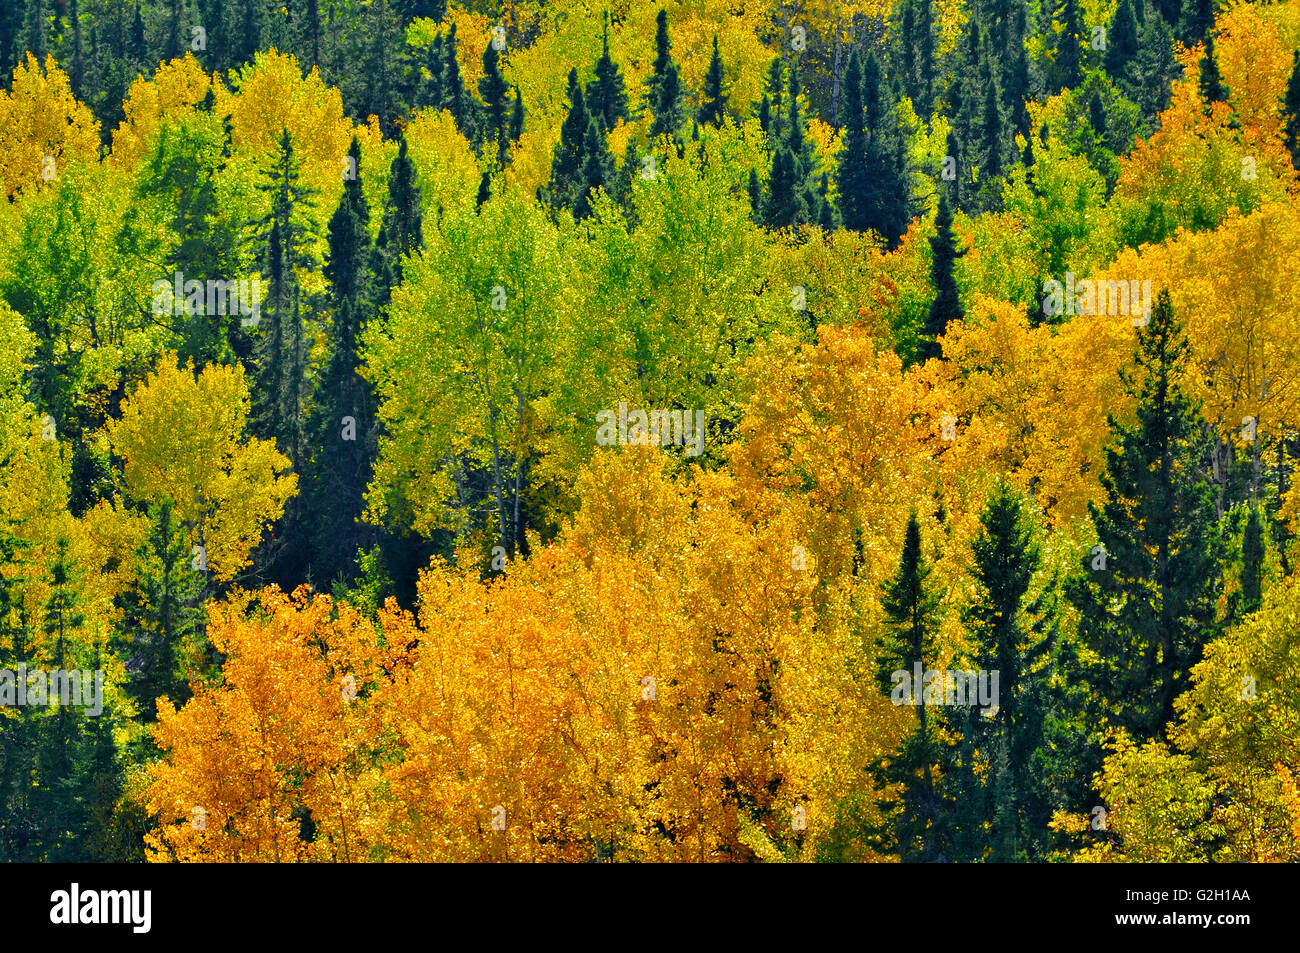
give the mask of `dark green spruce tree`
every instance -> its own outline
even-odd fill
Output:
[[[995,697],[956,710],[966,748],[980,752],[992,768],[979,779],[971,776],[976,765],[964,759],[952,776],[965,796],[953,804],[956,822],[953,827],[954,860],[1008,862],[1039,859],[1051,813],[1045,796],[1030,774],[1037,753],[1043,746],[1045,700],[1057,630],[1055,613],[1041,597],[1027,601],[1031,580],[1041,560],[1023,499],[1007,483],[996,486],[981,515],[981,528],[972,545],[975,598],[963,613],[963,621],[975,647],[972,662],[980,675],[981,691],[997,679]],[[986,832],[983,819],[992,819]]]
[[[1148,16],[1141,27],[1138,54],[1129,62],[1121,87],[1127,97],[1139,106],[1148,128],[1154,127],[1158,116],[1170,104],[1172,83],[1180,74],[1180,67],[1173,50],[1173,37],[1169,26],[1162,16]]]
[[[554,150],[550,185],[542,188],[554,207],[573,207],[579,196],[579,190],[582,186],[585,161],[584,147],[590,120],[586,106],[585,97],[575,69],[571,69],[568,80],[569,110],[561,126],[560,139]]]
[[[705,76],[701,105],[696,117],[701,126],[708,124],[720,127],[725,113],[728,95],[724,89],[725,72],[718,46],[718,39],[715,33],[713,40],[712,56]]]
[[[964,314],[955,275],[956,262],[966,251],[957,249],[957,239],[952,227],[953,216],[945,191],[941,190],[936,220],[936,236],[929,239],[932,251],[931,282],[936,294],[928,313],[923,336],[918,346],[918,359],[923,361],[932,357],[940,357],[942,352],[938,341],[951,322],[963,320]]]
[[[510,112],[509,87],[501,70],[500,56],[493,43],[488,43],[483,54],[483,74],[478,83],[479,94],[483,103],[483,123],[481,131],[483,138],[483,151],[485,155],[495,154],[498,162],[504,164],[510,140]]]
[[[1062,28],[1056,39],[1055,54],[1052,72],[1052,89],[1057,90],[1064,88],[1076,88],[1083,81],[1083,68],[1082,45],[1084,33],[1078,0],[1063,0],[1059,9],[1059,18]]]
[[[400,141],[398,154],[392,163],[389,179],[389,192],[375,246],[372,270],[376,279],[376,305],[387,304],[391,290],[402,282],[403,258],[419,251],[423,246],[423,214],[421,204],[421,192],[416,176],[414,164],[410,158],[404,136]]]
[[[1107,503],[1088,506],[1100,543],[1085,561],[1086,572],[1071,582],[1067,595],[1079,611],[1079,638],[1097,657],[1083,672],[1102,717],[1142,739],[1159,738],[1174,715],[1173,701],[1188,685],[1188,671],[1200,659],[1203,646],[1217,633],[1216,607],[1219,588],[1217,518],[1211,491],[1202,475],[1208,467],[1210,446],[1195,403],[1177,383],[1189,350],[1166,290],[1161,290],[1146,326],[1139,329],[1133,368],[1120,374],[1124,390],[1136,403],[1136,420],[1132,424],[1111,420],[1112,442],[1106,451],[1106,472],[1100,476]]]
[[[1204,41],[1215,21],[1215,0],[1183,0],[1177,26],[1178,38],[1188,47]]]
[[[328,360],[317,388],[314,403],[316,409],[310,430],[313,456],[306,487],[309,511],[315,514],[312,529],[312,576],[320,583],[349,582],[355,574],[358,553],[375,545],[374,533],[361,521],[365,490],[370,481],[377,439],[374,389],[361,375],[360,342],[364,318],[371,312],[369,210],[363,191],[360,144],[354,136],[349,151],[349,173],[340,202],[331,219],[328,234],[329,253],[324,272],[331,286],[332,319]]]
[[[912,684],[912,691],[900,701],[913,707],[916,727],[897,750],[873,763],[872,772],[877,786],[892,786],[898,795],[881,803],[884,822],[873,838],[882,852],[897,853],[901,861],[936,861],[942,848],[936,827],[938,816],[936,785],[941,761],[938,716],[925,706],[923,685]],[[912,679],[916,662],[928,671],[935,667],[937,660],[936,636],[939,595],[928,581],[932,568],[924,558],[919,522],[914,510],[909,516],[901,555],[895,575],[882,585],[881,605],[885,616],[883,631],[877,642],[877,683],[885,695],[902,694],[895,673],[902,672]]]
[[[1284,141],[1292,157],[1294,167],[1300,170],[1300,49],[1293,54],[1293,66],[1282,103]]]
[[[683,104],[683,90],[679,68],[671,54],[671,42],[669,37],[666,10],[661,8],[656,19],[656,57],[653,64],[653,71],[646,83],[646,101],[654,118],[650,131],[652,137],[675,134],[685,120]]]
[[[607,24],[603,34],[602,54],[596,64],[594,78],[586,88],[586,98],[590,112],[602,121],[607,131],[613,129],[619,120],[627,120],[629,116],[629,106],[625,83],[620,70],[610,56]]]
[[[589,122],[583,145],[583,161],[581,181],[573,209],[575,217],[580,220],[589,217],[593,211],[591,201],[593,197],[593,190],[602,189],[608,190],[613,176],[613,158],[609,152],[602,124],[593,116]]]
[[[1107,37],[1107,46],[1103,59],[1106,72],[1117,83],[1123,78],[1127,66],[1136,55],[1139,48],[1138,22],[1133,9],[1133,0],[1120,0]]]

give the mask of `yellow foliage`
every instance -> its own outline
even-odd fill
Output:
[[[55,179],[70,163],[95,161],[99,153],[99,126],[88,108],[77,101],[72,93],[67,76],[50,55],[43,66],[28,52],[25,62],[15,67],[10,90],[0,92],[0,184],[9,198],[37,190]]]
[[[192,363],[181,368],[170,355],[161,364],[122,405],[120,418],[109,422],[107,435],[115,453],[124,460],[124,478],[128,493],[139,502],[173,501],[178,520],[188,525],[193,545],[206,547],[206,561],[219,580],[228,580],[248,562],[248,554],[260,541],[265,528],[278,517],[297,486],[297,474],[287,473],[290,464],[270,440],[245,439],[243,433],[250,400],[242,366],[209,365],[196,375]]]

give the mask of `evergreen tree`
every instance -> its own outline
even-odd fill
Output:
[[[1242,566],[1239,578],[1241,589],[1240,611],[1243,615],[1257,611],[1262,604],[1263,567],[1265,552],[1263,540],[1262,521],[1258,507],[1250,504],[1242,540]]]
[[[592,214],[591,198],[593,189],[608,189],[612,178],[613,161],[606,142],[602,124],[593,116],[589,121],[583,145],[583,157],[582,178],[574,205],[575,218],[581,220]]]
[[[894,785],[898,793],[895,799],[884,803],[885,828],[876,835],[882,849],[897,853],[902,861],[935,861],[940,848],[935,827],[938,814],[935,790],[939,754],[938,727],[925,706],[923,684],[912,683],[910,696],[903,699],[915,709],[916,727],[899,749],[872,765],[877,786]],[[926,670],[933,669],[938,658],[936,636],[939,596],[928,583],[932,569],[922,554],[920,527],[914,510],[910,513],[897,572],[882,585],[881,605],[885,616],[882,634],[877,639],[877,681],[882,692],[890,696],[896,689],[898,671],[912,678],[917,662]]]
[[[154,720],[156,698],[166,695],[180,708],[190,696],[190,679],[201,674],[190,666],[207,659],[203,603],[205,575],[192,569],[191,548],[186,528],[175,521],[172,502],[164,501],[149,508],[150,532],[134,553],[135,583],[122,598],[124,636],[131,641],[122,647],[132,679],[127,687],[146,720]]]
[[[762,218],[763,222],[768,228],[779,229],[810,222],[810,215],[806,192],[799,181],[798,161],[785,145],[779,145],[774,154]]]
[[[168,0],[169,5],[163,53],[164,62],[178,58],[183,55],[184,45],[182,34],[182,27],[183,5],[182,0]]]
[[[310,64],[323,67],[321,44],[322,28],[319,5],[319,0],[307,0],[307,8],[303,20],[301,44]]]
[[[509,130],[509,139],[511,144],[517,144],[522,136],[525,124],[525,109],[520,88],[516,85],[513,89],[514,93]]]
[[[1006,168],[1009,142],[1006,132],[1001,106],[1001,99],[996,78],[991,78],[985,88],[985,97],[980,126],[981,158],[980,182],[981,203],[985,209],[995,210],[1001,207],[1001,180]]]
[[[561,126],[560,140],[557,144],[553,156],[551,180],[548,192],[551,203],[556,207],[572,207],[579,196],[578,191],[582,184],[585,159],[584,145],[590,120],[586,107],[582,88],[577,78],[576,69],[570,69],[568,87],[570,102],[569,112]]]
[[[682,104],[683,91],[678,67],[671,55],[671,44],[668,32],[666,10],[661,8],[656,18],[656,58],[653,64],[653,74],[647,81],[647,100],[654,118],[650,131],[652,137],[675,134],[685,120]]]
[[[324,267],[324,274],[330,283],[335,301],[348,300],[358,302],[366,292],[365,280],[369,259],[369,209],[362,190],[360,143],[354,135],[348,151],[348,169],[356,172],[345,177],[343,194],[328,226],[328,258]]]
[[[955,208],[964,208],[965,194],[962,187],[963,183],[964,157],[961,145],[957,138],[955,130],[950,127],[946,139],[945,146],[946,158],[952,159],[952,170],[953,178],[948,181],[947,189],[952,197],[951,205]]]
[[[1137,54],[1139,47],[1138,22],[1133,10],[1132,0],[1120,0],[1107,37],[1107,46],[1104,57],[1104,66],[1107,73],[1117,82],[1124,76],[1127,65]]]
[[[900,0],[899,32],[898,45],[897,72],[902,78],[905,94],[915,102],[917,98],[916,89],[916,16],[914,0]]]
[[[329,257],[324,271],[331,284],[333,314],[330,354],[313,403],[317,409],[311,429],[315,454],[305,489],[310,510],[315,516],[311,530],[313,574],[322,581],[348,580],[355,574],[357,554],[375,544],[375,533],[360,520],[364,507],[364,492],[370,480],[377,441],[375,425],[375,398],[371,385],[360,375],[360,342],[363,318],[369,310],[369,267],[372,257],[368,230],[369,212],[362,186],[360,144],[354,136],[349,152],[358,173],[345,181],[344,193],[328,227]]]
[[[1121,85],[1126,96],[1139,106],[1148,125],[1155,125],[1158,116],[1170,103],[1172,82],[1180,73],[1180,67],[1173,51],[1173,38],[1169,26],[1161,16],[1149,16],[1140,29],[1140,43],[1138,53],[1129,64],[1125,80]]]
[[[1294,168],[1300,169],[1300,49],[1293,54],[1293,66],[1282,103],[1284,142],[1292,157]]]
[[[703,99],[696,118],[700,124],[709,124],[720,127],[725,113],[727,94],[724,90],[724,68],[719,52],[717,35],[715,33],[713,41],[713,49],[709,67],[704,79]]]
[[[933,107],[935,74],[934,33],[931,0],[918,0],[919,4],[916,27],[917,47],[918,92],[917,107],[918,114],[924,117],[930,117]]]
[[[295,269],[315,265],[309,251],[314,236],[307,210],[312,191],[301,182],[300,164],[287,129],[282,134],[270,168],[258,188],[270,196],[270,212],[253,224],[264,245],[268,289],[265,312],[259,319],[264,325],[257,365],[254,425],[263,438],[273,437],[299,473],[303,447],[303,407],[307,346],[303,331],[301,291]]]
[[[974,840],[975,853],[953,859],[1010,862],[1026,859],[1050,817],[1029,774],[1037,750],[1043,746],[1043,700],[1056,633],[1055,614],[1048,610],[1041,598],[1024,605],[1031,579],[1041,561],[1020,497],[1007,484],[998,484],[981,515],[981,530],[972,544],[975,598],[962,615],[973,645],[975,667],[987,675],[989,687],[996,672],[998,687],[992,710],[967,707],[963,733],[993,766],[993,775],[979,783],[969,778],[963,789],[982,793],[975,803],[958,804],[969,844]],[[970,838],[970,833],[983,827],[979,820],[992,817],[991,829],[984,837]],[[969,759],[960,766],[963,774],[974,770]]]
[[[421,193],[413,163],[410,158],[404,136],[400,141],[398,154],[391,166],[389,181],[389,192],[374,252],[375,262],[373,269],[378,281],[376,290],[381,304],[387,304],[390,290],[402,282],[402,258],[420,250],[424,244]]]
[[[1083,34],[1078,0],[1062,0],[1060,11],[1061,30],[1056,39],[1054,67],[1054,88],[1076,88],[1083,80],[1083,68],[1081,42]]]
[[[870,228],[870,209],[866,206],[871,184],[867,164],[868,133],[863,98],[863,80],[861,64],[856,48],[851,54],[844,76],[840,116],[842,148],[837,168],[837,185],[841,215],[846,228],[862,232]]]
[[[44,65],[48,52],[48,35],[49,27],[46,6],[46,0],[28,0],[30,17],[27,28],[26,47],[26,52],[31,53],[39,64]],[[136,9],[137,20],[139,17],[139,5]],[[21,55],[17,61],[22,62]]]
[[[931,280],[936,296],[930,306],[924,330],[924,336],[918,348],[918,358],[922,360],[941,356],[941,348],[937,341],[951,322],[962,320],[964,315],[955,276],[956,260],[965,254],[965,250],[958,251],[955,233],[952,228],[953,216],[946,194],[941,190],[936,220],[936,236],[930,239],[932,251]]]
[[[1025,6],[1017,6],[1015,30],[1010,32],[1008,41],[1011,45],[1010,61],[1003,75],[1005,85],[1004,98],[1011,125],[1011,142],[1018,133],[1028,142],[1031,132],[1030,118],[1026,102],[1032,95],[1028,56],[1025,46],[1026,14]]]
[[[448,0],[399,0],[399,10],[404,21],[409,22],[418,18],[427,18],[440,23],[445,15]]]
[[[83,101],[87,99],[86,66],[83,48],[82,30],[79,0],[70,0],[68,7],[68,17],[70,22],[72,47],[69,80],[73,94]]]
[[[873,53],[868,53],[862,67],[861,101],[865,143],[860,159],[848,161],[852,180],[840,184],[841,204],[851,203],[854,211],[852,218],[846,213],[844,217],[846,227],[876,231],[891,249],[896,246],[910,219],[909,199],[910,189],[905,147],[905,132],[900,128],[890,93],[884,83],[880,65]],[[849,131],[852,127],[856,146],[856,122],[846,113],[846,124],[845,147],[849,148]],[[853,95],[848,91],[844,99],[848,104]],[[846,71],[846,84],[853,82]]]
[[[1228,92],[1222,81],[1215,57],[1213,33],[1206,33],[1204,53],[1199,62],[1198,88],[1208,114],[1212,102],[1227,102]]]
[[[465,88],[459,64],[457,29],[454,21],[450,27],[444,45],[445,60],[443,73],[444,95],[442,106],[450,112],[457,124],[458,129],[468,138],[472,138],[474,134],[474,116],[468,92]]]
[[[400,24],[387,0],[376,0],[370,7],[368,27],[371,40],[365,70],[365,88],[362,109],[364,114],[377,116],[385,136],[393,136],[397,130],[396,121],[404,109],[394,78],[398,72],[398,53],[395,47],[401,38]]]
[[[1214,635],[1217,594],[1215,511],[1210,492],[1201,475],[1210,451],[1196,405],[1177,383],[1189,347],[1174,316],[1167,289],[1161,291],[1147,325],[1139,331],[1134,370],[1121,373],[1124,390],[1136,401],[1136,423],[1127,425],[1111,420],[1113,443],[1106,449],[1107,467],[1101,479],[1107,503],[1088,507],[1099,537],[1105,570],[1074,581],[1068,594],[1080,613],[1079,634],[1083,644],[1097,654],[1083,674],[1106,718],[1142,738],[1157,738],[1174,715],[1173,700],[1187,685],[1188,670],[1200,659],[1202,646]],[[1089,570],[1097,556],[1091,554],[1084,562]]]
[[[619,69],[610,56],[607,25],[603,35],[602,54],[595,67],[595,78],[586,88],[586,98],[590,112],[603,122],[606,130],[612,130],[619,120],[627,120],[629,116],[628,99],[624,81]]]
[[[259,0],[243,0],[243,11],[241,19],[241,28],[238,35],[240,41],[235,58],[235,64],[251,63],[255,54],[261,47],[264,16],[263,3]]]
[[[1204,41],[1215,22],[1214,0],[1182,0],[1177,30],[1178,37],[1188,48]]]
[[[510,139],[510,118],[509,87],[501,70],[499,53],[490,42],[483,52],[483,74],[478,83],[479,93],[484,105],[484,123],[482,131],[485,154],[490,149],[495,149],[498,160],[503,163]]]

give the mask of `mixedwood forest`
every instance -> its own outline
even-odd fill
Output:
[[[1169,0],[2,0],[0,36],[0,860],[32,862],[1161,862],[1300,861],[1300,298],[1300,9],[1293,3]]]

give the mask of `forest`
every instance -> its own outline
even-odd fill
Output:
[[[3,0],[0,25],[0,860],[28,862],[1300,862],[1300,310],[1292,281],[1300,251],[1300,13],[1291,2],[1138,0]]]

